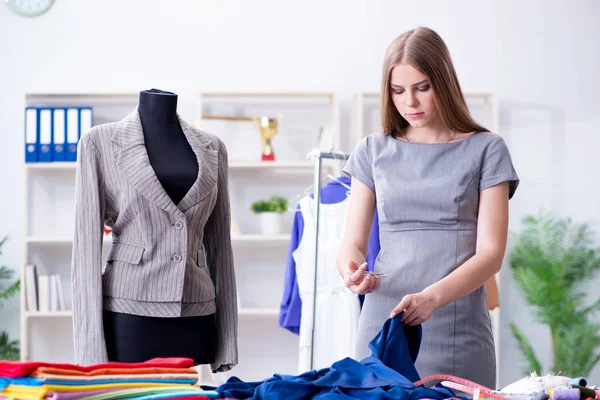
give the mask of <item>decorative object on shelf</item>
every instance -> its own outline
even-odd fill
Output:
[[[272,235],[282,233],[282,215],[288,208],[288,203],[286,198],[278,195],[272,195],[269,199],[256,201],[251,205],[251,209],[254,213],[259,214],[261,225],[261,232],[266,235]]]
[[[36,17],[42,15],[48,11],[52,6],[54,4],[54,0],[5,0],[6,5],[8,6],[11,11],[18,15],[28,17]]]
[[[257,123],[263,144],[261,158],[262,161],[275,161],[275,153],[274,153],[271,141],[277,133],[279,123],[281,116],[277,118],[271,118],[266,116],[256,117],[243,117],[221,116],[208,115],[201,117],[204,119],[221,120],[244,121],[253,121]]]
[[[586,296],[581,287],[584,283],[592,281],[600,268],[600,250],[592,246],[594,242],[593,233],[587,223],[576,224],[569,218],[558,218],[546,213],[540,213],[537,217],[528,216],[523,219],[524,229],[517,237],[515,246],[510,255],[510,266],[517,284],[524,293],[528,303],[535,308],[535,317],[537,321],[548,326],[550,330],[552,350],[552,363],[550,371],[559,371],[568,376],[588,376],[600,359],[596,351],[600,343],[600,325],[593,322],[592,314],[600,310],[600,299],[596,299],[591,305],[587,305]],[[519,327],[512,323],[511,329],[528,363],[527,371],[541,371],[542,367],[531,345]]]
[[[0,308],[2,308],[4,304],[3,302],[9,299],[19,292],[20,286],[20,282],[19,280],[6,286],[1,282],[7,280],[11,281],[13,279],[14,271],[9,269],[5,266],[0,266]],[[8,332],[0,331],[0,360],[18,360],[20,356],[19,342],[9,340]],[[1,249],[9,237],[4,237],[0,242],[0,254],[2,254]]]

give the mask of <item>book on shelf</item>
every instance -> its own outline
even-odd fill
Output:
[[[25,286],[26,308],[28,312],[44,312],[65,311],[66,309],[64,298],[64,294],[61,276],[58,274],[39,274],[35,264],[27,264],[25,267]]]

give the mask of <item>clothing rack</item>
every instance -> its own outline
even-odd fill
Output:
[[[314,369],[314,349],[315,333],[316,309],[317,283],[319,239],[319,222],[321,195],[321,181],[323,160],[328,159],[347,160],[351,155],[340,151],[336,152],[331,151],[327,152],[323,152],[317,149],[313,149],[306,158],[316,160],[314,172],[314,197],[316,210],[315,225],[315,249],[314,274],[312,300],[313,313],[312,314],[311,337],[311,347],[310,368]]]

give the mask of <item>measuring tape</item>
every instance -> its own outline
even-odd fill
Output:
[[[421,386],[426,383],[430,383],[433,381],[439,381],[443,386],[466,393],[473,396],[473,400],[478,400],[484,398],[491,398],[497,400],[509,400],[508,398],[501,395],[491,389],[466,379],[446,374],[432,374],[414,383],[415,386]]]

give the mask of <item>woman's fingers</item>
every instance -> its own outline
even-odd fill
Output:
[[[364,274],[366,267],[366,263],[362,263],[352,274],[351,273],[348,279],[351,284],[356,285],[361,285],[364,280]]]

